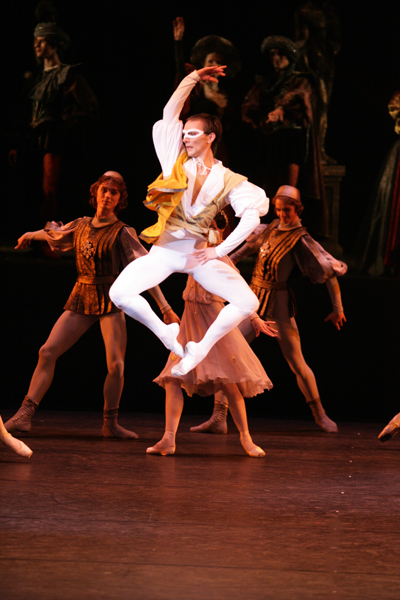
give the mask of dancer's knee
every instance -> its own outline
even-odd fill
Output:
[[[128,294],[124,293],[123,287],[117,279],[112,285],[109,291],[109,295],[111,300],[116,307],[123,310],[126,305],[127,295]]]
[[[247,294],[246,298],[244,298],[238,307],[240,311],[244,314],[245,317],[248,317],[258,310],[259,306],[259,301],[255,294],[250,290],[251,294]]]
[[[121,359],[115,359],[111,361],[110,362],[108,366],[108,374],[114,377],[118,377],[119,379],[123,379],[124,375],[124,360],[120,358]]]
[[[57,358],[57,354],[54,349],[50,346],[47,346],[45,343],[39,350],[39,362],[43,365],[49,365],[55,362]]]

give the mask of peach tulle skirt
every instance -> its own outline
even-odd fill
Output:
[[[270,389],[272,384],[259,360],[252,350],[239,330],[236,328],[215,343],[206,358],[187,374],[179,378],[182,387],[190,397],[195,393],[201,396],[209,396],[220,390],[226,383],[236,383],[242,395],[248,398],[262,393],[266,389]],[[181,322],[178,340],[184,347],[188,341],[199,342],[224,306],[223,302],[213,302],[206,304],[195,302],[186,302]],[[171,374],[171,369],[181,359],[171,352],[163,372],[153,381],[163,387],[171,380],[177,381]]]

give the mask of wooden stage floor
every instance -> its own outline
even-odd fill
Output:
[[[34,430],[24,438],[35,452],[29,462],[0,447],[1,490],[0,495],[0,599],[5,600],[209,600],[398,599],[400,595],[400,552],[398,548],[400,525],[400,436],[382,445],[376,438],[384,424],[342,423],[338,436],[321,433],[312,421],[252,419],[250,423],[254,440],[267,451],[264,459],[250,459],[244,454],[232,422],[226,436],[191,434],[188,427],[201,421],[201,417],[183,416],[176,454],[171,457],[148,456],[144,450],[162,437],[163,415],[124,414],[119,421],[141,435],[138,441],[101,439],[101,414],[93,412],[58,412],[42,410],[36,416]],[[12,412],[3,411],[4,421]]]

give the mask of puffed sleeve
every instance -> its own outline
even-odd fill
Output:
[[[121,231],[119,238],[119,242],[121,253],[121,258],[123,266],[124,267],[131,262],[136,259],[142,256],[145,256],[148,252],[139,240],[135,229],[131,227],[124,227]]]
[[[335,276],[341,276],[345,274],[348,268],[346,264],[336,259],[326,251],[309,235],[304,235],[295,246],[295,258],[298,265],[303,274],[307,275],[313,283],[323,283]]]
[[[221,257],[231,252],[241,244],[256,228],[260,223],[260,217],[265,215],[268,211],[269,207],[269,200],[262,189],[247,181],[243,181],[232,189],[228,197],[230,203],[235,212],[235,215],[240,218],[239,224],[233,231],[216,250],[217,255]]]
[[[164,109],[163,114],[163,119],[155,123],[153,127],[153,141],[157,156],[161,165],[164,178],[167,178],[171,173],[174,165],[182,149],[182,137],[183,123],[178,119],[185,101],[193,88],[200,80],[196,70],[185,77],[182,81],[171,97]]]
[[[46,223],[44,230],[46,236],[46,240],[53,251],[64,252],[73,249],[73,235],[78,225],[82,218],[79,218],[65,225],[53,221]]]
[[[258,216],[261,217],[267,214],[269,209],[269,199],[266,195],[264,190],[248,181],[243,181],[237,185],[229,192],[228,199],[235,213],[236,217],[241,218],[247,210],[255,210],[258,212]]]

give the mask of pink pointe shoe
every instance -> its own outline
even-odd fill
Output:
[[[146,453],[156,455],[160,455],[164,456],[173,455],[176,449],[175,440],[175,434],[166,432],[159,442],[152,447],[147,448]]]
[[[30,458],[33,452],[27,445],[20,440],[14,438],[5,428],[2,420],[0,416],[0,441],[7,447],[8,447],[17,454],[25,458]]]

